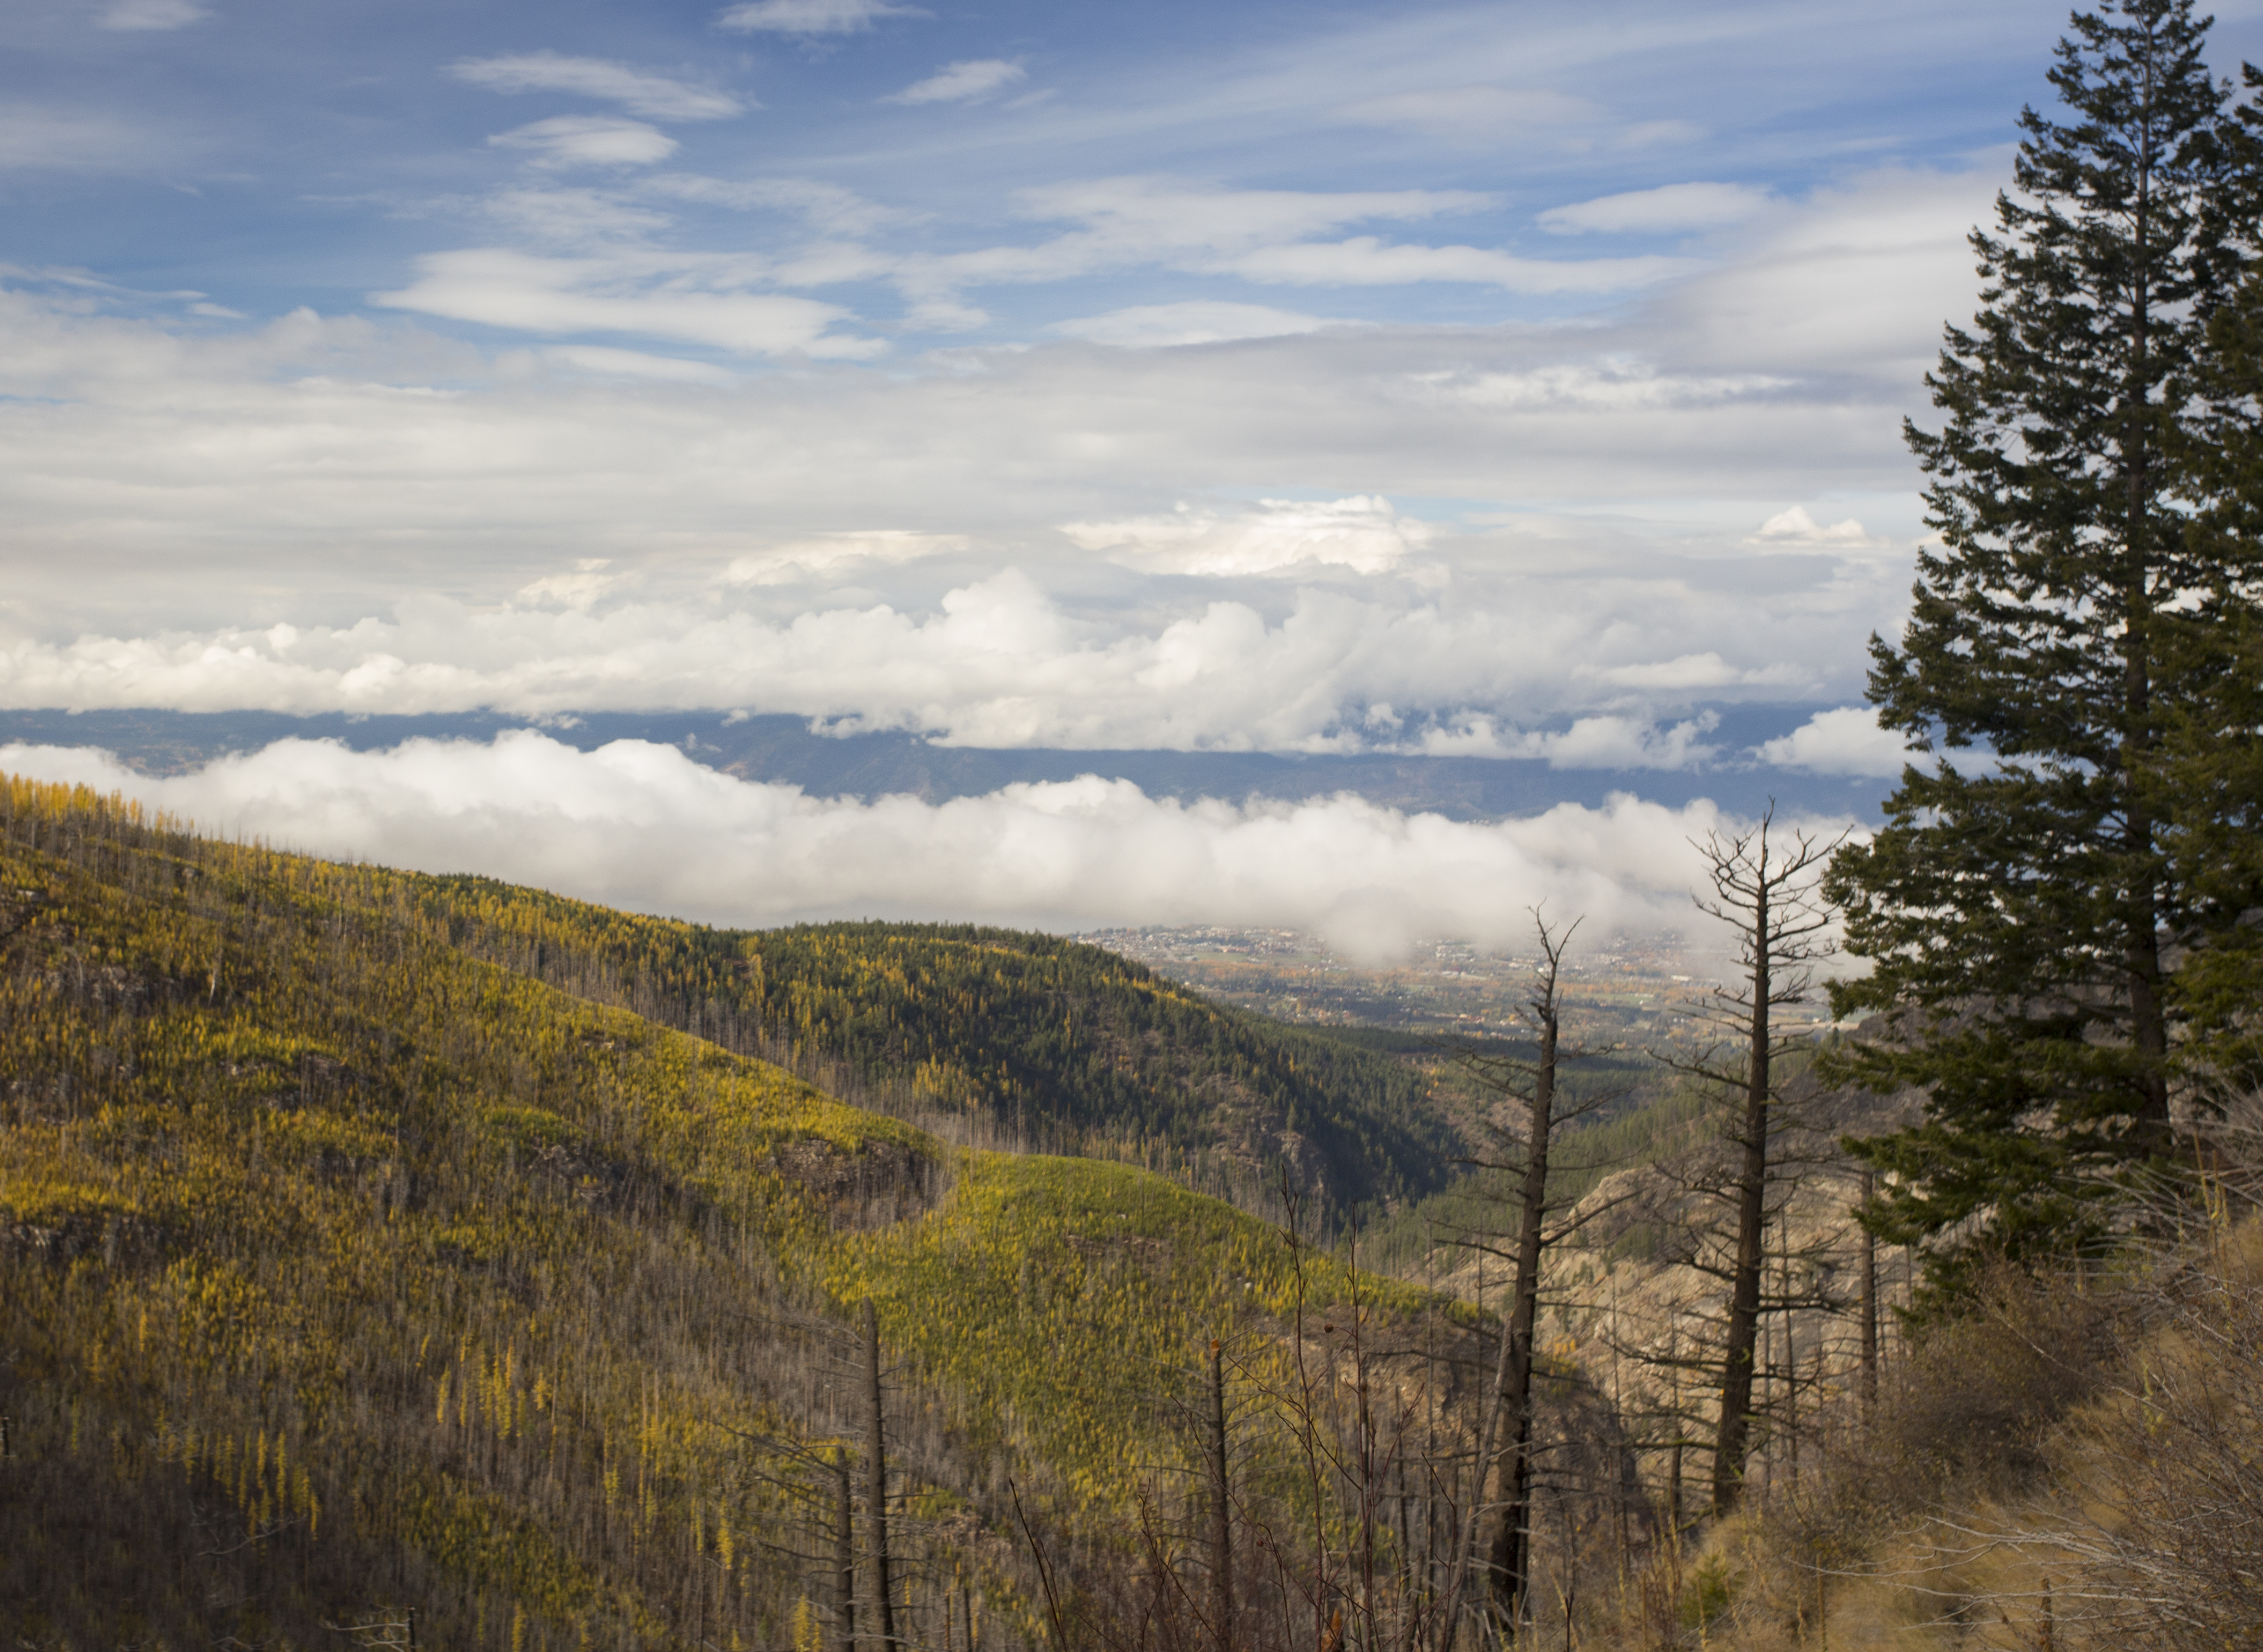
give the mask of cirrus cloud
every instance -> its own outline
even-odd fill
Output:
[[[498,92],[514,94],[541,90],[566,91],[618,103],[633,113],[652,119],[695,121],[724,119],[741,113],[747,105],[733,96],[679,79],[638,69],[611,61],[544,51],[460,61],[448,69],[454,78]]]
[[[895,17],[925,17],[930,14],[918,8],[887,4],[886,0],[749,0],[720,12],[716,20],[719,27],[742,32],[763,32],[807,35],[856,32],[866,30],[879,19]]]
[[[909,105],[949,102],[979,102],[1026,79],[1026,69],[1016,61],[995,59],[957,61],[886,97],[882,101]]]
[[[644,122],[611,116],[560,116],[536,122],[489,138],[490,145],[533,151],[538,164],[548,166],[593,165],[621,167],[649,165],[667,158],[679,147],[675,140]]]
[[[1713,183],[1689,183],[1607,196],[1544,211],[1536,220],[1542,227],[1556,234],[1654,234],[1718,228],[1744,221],[1767,207],[1772,198],[1768,191],[1753,186]]]

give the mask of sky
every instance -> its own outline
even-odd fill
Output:
[[[170,807],[325,852],[485,870],[727,922],[886,912],[1047,923],[1283,921],[1383,949],[1464,910],[1454,881],[1484,866],[1503,933],[1539,898],[1662,923],[1706,815],[1639,803],[1644,773],[1737,765],[1889,780],[1904,755],[1861,707],[1868,637],[1898,632],[1925,523],[1900,421],[1928,415],[1923,377],[1945,323],[1974,308],[1969,228],[1986,218],[2066,14],[2042,4],[959,6],[862,0],[434,5],[414,0],[0,0],[0,707],[524,715],[698,708],[803,716],[821,731],[905,730],[961,746],[1480,755],[1625,771],[1626,804],[1450,832],[1360,803],[1185,807],[1103,785],[896,808],[712,776],[660,749],[584,753],[531,735],[358,754],[298,740],[175,781]],[[160,792],[97,753],[13,747],[12,766]],[[1786,733],[1747,748],[1710,737],[1724,708],[1778,707]],[[2211,61],[2263,55],[2256,5],[2220,7]],[[647,871],[660,830],[692,870]],[[1024,827],[1059,851],[1003,852]]]

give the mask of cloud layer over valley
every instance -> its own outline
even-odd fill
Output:
[[[13,17],[0,137],[0,711],[587,718],[667,712],[795,717],[821,736],[881,730],[965,749],[1514,764],[1533,819],[1494,827],[1393,814],[1376,802],[1172,803],[1116,783],[1041,783],[931,804],[799,797],[647,747],[424,743],[355,752],[298,739],[158,782],[170,805],[322,848],[565,880],[581,892],[748,920],[855,908],[1082,923],[1207,919],[1341,925],[1370,880],[1420,927],[1476,898],[1652,913],[1702,786],[1742,806],[1782,776],[1867,819],[1906,754],[1861,705],[1869,637],[1898,633],[1924,520],[1900,422],[1927,416],[1924,372],[1977,296],[1968,229],[1985,220],[2063,12],[2041,0],[1896,7],[1428,4],[1341,13],[1288,6],[943,10],[872,0],[417,12],[347,0],[313,14],[275,0],[25,0]],[[2263,57],[2263,17],[2219,25],[2219,58]],[[683,883],[633,870],[647,840]],[[1594,804],[1618,784],[1674,804]]]
[[[1691,839],[1727,823],[1710,804],[1671,809],[1623,797],[1598,810],[1565,804],[1531,819],[1484,826],[1380,808],[1354,796],[1273,805],[1154,800],[1127,782],[1087,778],[929,804],[908,797],[828,800],[704,769],[672,747],[622,740],[585,754],[529,731],[484,742],[418,740],[383,752],[355,753],[332,742],[286,741],[171,778],[142,776],[87,748],[0,746],[0,768],[126,793],[210,830],[333,856],[529,882],[603,903],[744,927],[836,916],[969,920],[1065,931],[1126,925],[1215,924],[1301,928],[1363,957],[1385,958],[1421,937],[1451,935],[1512,947],[1528,937],[1535,905],[1563,918],[1584,913],[1597,931],[1669,932],[1691,927],[1688,891],[1703,869]]]

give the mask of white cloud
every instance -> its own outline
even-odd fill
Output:
[[[1898,777],[1906,763],[1927,761],[1907,748],[1901,735],[1881,728],[1871,707],[1849,707],[1818,712],[1790,734],[1766,742],[1758,750],[1764,761],[1822,774],[1883,778]]]
[[[1601,932],[1686,926],[1699,862],[1688,840],[1724,822],[1710,804],[1674,810],[1620,797],[1601,810],[1565,804],[1530,819],[1481,826],[1379,808],[1352,797],[1280,806],[1153,799],[1122,780],[1022,785],[934,806],[907,797],[827,800],[705,769],[670,747],[622,741],[584,754],[529,731],[485,743],[412,741],[388,751],[357,754],[332,742],[287,741],[172,778],[145,777],[85,748],[0,747],[0,768],[123,792],[220,833],[241,833],[309,852],[435,871],[485,873],[621,906],[741,926],[851,916],[971,920],[1064,929],[1133,924],[1217,923],[1305,928],[1369,956],[1387,955],[1421,936],[1461,935],[1487,944],[1522,940],[1536,904],[1563,918],[1583,914]]]
[[[546,359],[582,372],[618,378],[655,380],[668,383],[727,386],[736,382],[736,375],[712,364],[604,346],[574,345],[551,347],[543,352]]]
[[[1385,573],[1430,543],[1433,530],[1424,523],[1399,516],[1386,499],[1355,495],[1323,504],[1265,500],[1255,509],[1228,517],[1182,506],[1172,515],[1119,520],[1062,523],[1061,531],[1081,548],[1106,553],[1112,560],[1156,572],[1219,576],[1287,574],[1331,563],[1366,575]]]
[[[499,92],[565,91],[618,103],[633,113],[655,119],[698,121],[728,118],[741,113],[746,106],[736,97],[712,89],[604,60],[542,52],[460,61],[448,69],[453,77]]]
[[[1026,71],[1019,62],[1009,60],[990,59],[957,61],[890,96],[882,101],[913,105],[943,102],[971,102],[985,99],[1026,79]]]
[[[1774,208],[1724,237],[1717,266],[1661,296],[1652,322],[1688,358],[1738,361],[1745,370],[1813,375],[1862,373],[1901,387],[1897,413],[1920,408],[1922,374],[1934,364],[1943,321],[1964,321],[1974,311],[1977,285],[1966,238],[1973,224],[1991,222],[2001,168],[1985,164],[1965,170],[1936,172],[1883,169],[1815,192],[1794,207]]]
[[[1188,248],[1223,250],[1263,246],[1319,234],[1348,224],[1374,220],[1411,221],[1471,212],[1491,204],[1492,197],[1470,191],[1316,191],[1227,189],[1159,176],[1092,179],[1023,191],[1018,197],[1023,212],[1032,218],[1078,221],[1112,245],[1129,249]]]
[[[1225,189],[1169,177],[1131,177],[1087,180],[1021,191],[1020,202],[1026,216],[1077,223],[1081,228],[1044,242],[904,260],[895,278],[908,292],[925,298],[988,283],[1057,281],[1114,268],[1151,264],[1268,284],[1374,285],[1443,281],[1494,285],[1522,292],[1616,292],[1656,283],[1698,267],[1687,260],[1661,257],[1540,260],[1476,247],[1387,243],[1370,234],[1328,242],[1312,238],[1363,221],[1412,222],[1479,210],[1492,198],[1468,191],[1305,191]]]
[[[571,571],[550,574],[529,583],[517,594],[521,601],[537,604],[553,604],[579,612],[587,612],[601,596],[622,582],[623,575],[604,572],[611,566],[610,559],[582,559]],[[290,646],[296,646],[297,635],[293,631]]]
[[[377,304],[493,326],[546,334],[598,332],[672,338],[739,352],[857,358],[883,352],[884,342],[844,336],[830,330],[849,315],[838,307],[804,298],[697,285],[698,271],[654,270],[630,260],[544,258],[498,248],[434,254],[417,260],[418,278],[405,289],[371,295]]]
[[[1537,221],[1543,228],[1559,234],[1587,234],[1666,233],[1713,229],[1745,221],[1764,209],[1772,198],[1768,191],[1747,185],[1711,183],[1690,183],[1611,195],[1551,209],[1539,214]]]
[[[783,177],[727,180],[694,175],[662,174],[641,180],[642,191],[688,201],[744,210],[765,209],[796,212],[825,234],[845,236],[864,235],[886,227],[916,221],[921,214],[876,204],[836,184],[818,180]]]
[[[106,170],[130,165],[146,158],[159,147],[151,136],[110,115],[47,107],[16,100],[0,110],[0,169],[27,170]]]
[[[482,204],[488,217],[546,246],[577,249],[611,243],[637,242],[671,222],[667,214],[628,200],[618,191],[571,186],[546,185],[504,190],[488,197]]]
[[[1599,674],[1602,681],[1623,688],[1667,693],[1701,693],[1741,687],[1782,684],[1788,687],[1800,684],[1804,675],[1798,667],[1776,665],[1743,667],[1732,663],[1716,650],[1679,655],[1669,660],[1614,666]]]
[[[1561,731],[1516,731],[1486,715],[1464,715],[1428,729],[1411,747],[1425,755],[1546,760],[1554,769],[1584,768],[1684,770],[1707,764],[1719,754],[1719,748],[1703,739],[1718,726],[1718,714],[1710,712],[1663,727],[1648,718],[1611,713],[1579,718]]]
[[[419,267],[394,301],[517,330],[532,349],[479,349],[398,318],[290,316],[246,326],[120,316],[112,295],[0,285],[0,507],[13,554],[0,632],[11,703],[541,708],[733,703],[949,731],[958,739],[1176,746],[1233,739],[1298,750],[1340,739],[1356,709],[1386,700],[1424,725],[1466,711],[1515,725],[1724,698],[1859,698],[1864,636],[1898,631],[1908,587],[1898,553],[1844,541],[1741,543],[1790,502],[1905,546],[1918,531],[1909,462],[1894,433],[1942,318],[1971,306],[1960,200],[1985,195],[1971,180],[1885,173],[1732,231],[1726,276],[1706,275],[1580,328],[1336,327],[1213,350],[1101,350],[1074,343],[902,359],[886,375],[815,364],[881,350],[843,311],[777,292],[775,257],[702,257],[636,239],[626,190],[513,191],[596,249],[572,258],[477,249]],[[1261,576],[1159,593],[1058,536],[1058,523],[1142,522],[1184,501],[1233,519],[1232,500],[1360,496],[1462,523],[1380,576],[1312,562],[1313,593]],[[865,559],[705,595],[734,562],[870,523],[968,542],[951,557]],[[945,620],[941,599],[1014,562],[1038,570],[1052,596],[1029,612],[1067,642],[988,653]],[[634,602],[610,596],[570,632],[502,612],[513,591],[584,555],[646,573]],[[1344,202],[1189,191],[1197,229],[1228,247],[1237,211],[1292,238]],[[1117,258],[1110,236],[1171,233],[1166,206],[1124,190],[1057,257]],[[294,676],[249,638],[279,619],[330,637],[322,665]],[[792,372],[741,375],[654,364],[727,351],[799,357]],[[855,640],[842,669],[799,651],[804,633]],[[1184,683],[1155,668],[1167,638],[1200,667]],[[466,612],[420,607],[410,593],[459,592]],[[1876,288],[1868,254],[1877,248],[1895,290]]]
[[[1302,242],[1269,247],[1222,257],[1209,266],[1256,282],[1275,284],[1379,285],[1436,281],[1483,285],[1525,294],[1622,292],[1658,284],[1699,268],[1692,260],[1655,256],[1614,259],[1538,260],[1493,249],[1471,247],[1388,244],[1370,235],[1334,242]]]
[[[541,120],[488,139],[491,145],[536,151],[538,164],[551,166],[580,165],[628,166],[651,165],[665,159],[678,148],[676,141],[646,123],[613,116],[560,116]]]
[[[1767,546],[1844,548],[1867,547],[1883,543],[1869,534],[1860,521],[1849,518],[1826,526],[1817,523],[1804,507],[1795,505],[1765,521],[1747,543]]]
[[[756,586],[792,583],[863,563],[898,566],[931,557],[965,552],[971,544],[965,536],[896,530],[864,530],[830,533],[809,539],[790,542],[770,551],[735,558],[725,571],[721,581],[727,585]]]
[[[105,30],[125,32],[159,32],[177,30],[190,25],[212,15],[209,9],[191,0],[118,0],[102,11],[97,25]]]
[[[1256,305],[1211,300],[1194,300],[1128,307],[1049,325],[1047,332],[1119,348],[1160,348],[1288,335],[1316,330],[1331,323],[1324,318]]]
[[[893,17],[924,17],[930,14],[918,8],[886,4],[886,0],[751,0],[722,11],[716,19],[719,26],[738,32],[768,32],[812,35],[859,32],[868,28],[878,19]]]
[[[1450,578],[1426,596],[1415,576],[1365,588],[1323,581],[1331,558],[1386,564],[1408,554],[1421,530],[1374,500],[1229,516],[1168,537],[1174,521],[1095,525],[1095,542],[1141,534],[1114,554],[1175,566],[1302,574],[1291,592],[1264,591],[1269,614],[1230,586],[1134,610],[1070,609],[1016,567],[969,578],[986,560],[957,538],[907,530],[787,537],[718,570],[744,599],[661,600],[636,560],[615,563],[625,580],[582,612],[559,613],[520,601],[475,609],[428,595],[348,625],[295,621],[288,647],[258,625],[0,646],[0,705],[413,713],[495,708],[524,715],[706,705],[929,732],[952,744],[980,747],[1327,751],[1400,750],[1423,729],[1568,714],[1580,718],[1567,733],[1500,736],[1498,754],[1650,768],[1693,761],[1703,725],[1655,732],[1628,712],[1594,713],[1597,703],[1739,696],[1807,697],[1859,656],[1856,636],[1762,617],[1805,608],[1733,585],[1701,595],[1679,581]],[[938,601],[911,612],[870,593],[893,568],[952,583]],[[764,613],[763,592],[846,578],[857,597],[789,596]],[[1676,653],[1700,627],[1744,651],[1740,660]],[[514,582],[556,576],[554,552]],[[642,552],[652,529],[626,540]]]
[[[1341,119],[1363,125],[1410,129],[1448,139],[1493,140],[1547,127],[1568,130],[1587,126],[1601,119],[1601,112],[1587,100],[1553,90],[1479,84],[1446,87],[1374,97],[1343,106],[1337,112]]]

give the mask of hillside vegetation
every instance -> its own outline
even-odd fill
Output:
[[[838,923],[764,932],[724,930],[626,914],[483,878],[402,876],[404,895],[450,943],[582,995],[618,1001],[654,1021],[849,1085],[973,1121],[1032,1145],[1170,1166],[1208,1186],[1263,1188],[1283,1172],[1333,1219],[1442,1187],[1462,1141],[1419,1064],[1200,998],[1128,958],[1072,940],[972,926]]]
[[[471,954],[457,937],[477,933],[490,954],[513,895],[198,840],[88,795],[11,781],[0,807],[0,1611],[18,1647],[336,1645],[402,1640],[452,1648],[806,1645],[821,1619],[837,1475],[861,1451],[852,1308],[874,1303],[884,1349],[903,1638],[938,1645],[946,1614],[996,1645],[1024,1641],[1039,1622],[1026,1540],[1088,1545],[1195,1461],[1182,1405],[1213,1338],[1237,1349],[1238,1474],[1286,1487],[1283,1436],[1262,1426],[1269,1379],[1305,1350],[1297,1316],[1345,1302],[1449,1349],[1467,1333],[1408,1290],[1354,1277],[1232,1208],[1126,1165],[954,1150],[900,1120],[850,1107],[784,1071]],[[561,948],[589,913],[575,959],[669,927],[524,898],[528,944]],[[998,956],[1001,973],[1047,967],[1042,949],[940,934],[907,942],[911,956]],[[744,959],[754,1003],[777,987],[761,954]],[[1128,968],[1117,991],[1168,1003],[1167,990]],[[850,932],[819,932],[790,946],[841,956]]]

